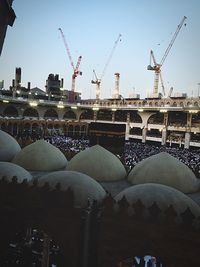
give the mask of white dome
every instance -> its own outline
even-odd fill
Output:
[[[98,181],[112,181],[124,179],[126,175],[126,171],[123,165],[117,157],[113,154],[104,148],[98,145],[95,145],[85,150],[80,152],[73,157],[69,162],[66,168],[68,170],[77,171],[88,175]]]
[[[70,171],[58,171],[42,176],[38,181],[39,186],[43,186],[46,182],[48,182],[51,188],[55,188],[56,184],[60,183],[61,187],[61,190],[65,191],[69,188],[73,191],[75,199],[75,206],[86,207],[88,202],[88,199],[92,200],[96,200],[97,202],[101,202],[104,198],[106,194],[105,190],[104,190],[100,184],[93,179],[87,175],[78,172]]]
[[[7,162],[12,160],[13,158],[21,149],[20,145],[17,142],[12,136],[1,130],[0,131],[0,161],[5,161]]]
[[[64,155],[59,149],[47,142],[43,140],[39,140],[23,148],[14,158],[12,162],[21,166],[28,170],[33,171],[52,171],[59,170],[65,168],[67,164],[67,160]]]
[[[177,189],[185,193],[189,193],[197,191],[199,188],[199,181],[191,170],[187,166],[177,159],[169,154],[165,152],[160,153],[152,156],[143,160],[136,165],[131,171],[128,176],[128,180],[133,184],[155,183],[167,185]]]
[[[196,217],[200,216],[200,207],[191,199],[183,193],[171,187],[165,185],[150,183],[146,183],[148,184],[143,184],[132,186],[119,193],[115,198],[117,202],[121,200],[124,196],[130,205],[131,205],[139,200],[141,201],[146,208],[150,207],[155,202],[162,211],[164,211],[171,205],[173,206],[177,213],[178,214],[183,213],[188,207]]]
[[[18,182],[21,182],[26,179],[28,181],[32,180],[32,177],[30,173],[23,168],[13,163],[7,162],[0,162],[0,180],[3,177],[7,177],[5,178],[9,181],[11,181],[14,175],[15,177],[16,175]]]

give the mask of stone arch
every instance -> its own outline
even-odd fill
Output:
[[[4,110],[3,115],[9,117],[18,117],[18,112],[17,108],[11,105],[7,106]]]
[[[141,116],[136,112],[138,111],[130,111],[130,122],[137,123],[142,123],[142,119]]]
[[[87,129],[86,125],[82,125],[81,128],[81,134],[82,136],[86,135],[87,131]]]
[[[86,125],[82,125],[81,128],[81,132],[86,132]]]
[[[124,110],[117,110],[115,113],[115,121],[119,121],[126,122],[127,120],[127,115],[128,111]]]
[[[56,112],[57,111],[52,108],[49,109],[47,109],[44,114],[44,118],[47,119],[58,119],[58,113]]]
[[[187,113],[185,112],[174,111],[170,111],[168,114],[168,119],[169,125],[184,126],[187,124]]]
[[[161,102],[160,105],[162,108],[164,106],[164,102]]]
[[[47,127],[46,131],[47,129],[47,134],[50,135],[52,135],[54,132],[54,125],[52,120],[48,120],[47,123]]]
[[[70,109],[69,109],[64,113],[63,118],[63,119],[72,120],[76,120],[76,114]]]
[[[41,136],[42,133],[41,128],[41,127],[38,122],[33,122],[32,125],[32,137],[35,138],[39,138],[37,137]]]
[[[71,123],[69,126],[68,124],[68,130],[67,128],[68,132],[68,136],[73,136],[74,132],[74,127]]]
[[[134,127],[130,128],[130,134],[133,135],[141,136],[142,134],[142,129],[139,127]]]
[[[192,114],[192,125],[194,123],[198,125],[199,123],[200,125],[200,113],[195,113],[197,114]]]
[[[12,136],[14,134],[12,132],[13,126],[12,122],[8,122],[7,127],[8,134],[9,132]]]
[[[177,107],[177,102],[175,100],[172,105],[172,106]]]
[[[60,135],[62,133],[62,127],[61,127],[61,124],[59,122],[54,123],[53,129],[54,128],[54,132],[55,134]],[[55,121],[54,121],[55,122]]]
[[[36,122],[35,121],[32,125],[32,128],[38,128],[39,126],[40,125]]]
[[[108,109],[100,109],[97,114],[97,120],[106,120],[111,121],[112,119],[112,111]]]
[[[30,117],[39,118],[39,115],[37,110],[33,108],[30,107],[30,108],[25,109],[23,113],[23,117]]]
[[[59,123],[55,123],[54,126],[55,129],[59,129],[60,128],[60,124]]]
[[[85,110],[81,113],[80,118],[80,120],[93,120],[94,116],[94,111],[92,109],[88,109],[86,110]]]
[[[74,128],[74,134],[77,136],[81,135],[80,134],[80,129],[81,129],[80,125],[75,125]]]
[[[53,129],[53,123],[49,122],[51,123],[47,123],[47,128],[49,129]]]
[[[194,106],[198,107],[198,102],[196,100],[194,103]]]
[[[31,127],[31,123],[29,122],[25,122],[24,125],[24,129],[30,129]]]
[[[163,124],[164,122],[164,114],[159,112],[156,113],[151,115],[148,120],[148,123],[153,124]]]
[[[18,125],[15,121],[15,123],[13,123],[13,135],[16,136],[18,132]]]
[[[29,121],[25,121],[23,125],[23,131],[22,132],[25,137],[26,135],[26,137],[31,135],[31,122]]]

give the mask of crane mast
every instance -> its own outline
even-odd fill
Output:
[[[100,97],[100,87],[101,81],[103,77],[105,74],[107,68],[112,58],[114,52],[119,41],[121,41],[121,36],[123,35],[119,34],[117,39],[116,40],[107,60],[101,75],[99,79],[97,76],[95,70],[93,70],[93,72],[95,76],[95,80],[91,80],[92,85],[93,84],[96,84],[96,99],[99,99]]]
[[[69,47],[66,40],[65,36],[61,28],[57,29],[60,31],[65,47],[69,58],[69,60],[73,70],[72,79],[71,91],[74,92],[75,92],[75,80],[78,75],[82,75],[82,73],[83,72],[79,71],[79,67],[81,62],[82,56],[80,56],[79,55],[78,60],[75,68],[70,51]]]
[[[154,64],[154,66],[151,65],[151,63],[150,61],[150,65],[148,65],[147,70],[151,70],[155,72],[154,81],[153,95],[157,95],[158,93],[159,78],[160,78],[163,90],[164,96],[165,94],[164,86],[163,81],[161,75],[161,68],[167,57],[175,41],[177,36],[185,21],[187,17],[185,16],[184,16],[181,21],[179,25],[178,25],[176,30],[162,58],[159,64],[156,62],[155,57],[152,50],[150,52],[150,59],[152,59]]]
[[[113,97],[115,98],[119,98],[119,85],[120,77],[120,73],[116,73],[114,74],[115,76],[115,88]]]
[[[92,80],[91,82],[92,84],[96,84],[96,99],[99,99],[100,97],[100,86],[101,80],[97,78],[97,76],[95,70],[93,70],[94,76],[95,76],[95,80]]]

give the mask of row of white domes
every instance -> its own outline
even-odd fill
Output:
[[[51,172],[39,178],[39,187],[48,182],[51,187],[55,187],[56,183],[61,183],[61,189],[66,190],[69,186],[74,193],[76,205],[84,207],[89,199],[100,201],[107,195],[100,182],[105,181],[112,181],[123,180],[127,176],[125,168],[117,157],[105,149],[97,145],[78,153],[74,158],[68,162],[60,150],[55,147],[44,140],[40,140],[22,149],[13,138],[0,130],[0,177],[5,176],[10,180],[13,176],[17,176],[20,183],[25,179],[31,183],[33,178],[28,171],[42,171]],[[135,203],[139,198],[145,206],[151,206],[155,201],[161,209],[166,209],[169,205],[173,205],[177,210],[177,212],[183,212],[188,206],[195,215],[200,215],[200,207],[182,192],[193,192],[198,190],[198,181],[190,169],[185,165],[173,157],[166,153],[160,153],[137,164],[129,174],[127,178],[130,183],[135,184],[120,192],[115,198],[118,202],[124,195],[130,204]]]
[[[39,140],[23,148],[22,150],[14,138],[1,131],[0,134],[0,161],[11,161],[29,171],[48,171],[46,172],[61,170],[77,171],[86,174],[91,177],[100,182],[115,181],[125,179],[127,175],[125,168],[119,159],[113,154],[99,145],[96,145],[90,148],[80,152],[76,155],[68,162],[63,153],[56,147],[43,140]],[[196,192],[199,188],[199,181],[188,167],[177,159],[167,153],[163,152],[156,155],[151,156],[137,164],[128,175],[127,180],[132,184],[157,183],[171,186],[185,193]]]

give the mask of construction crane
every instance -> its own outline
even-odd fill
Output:
[[[165,95],[165,91],[163,81],[161,75],[161,68],[166,59],[166,58],[168,55],[180,30],[182,27],[184,23],[187,17],[185,16],[184,16],[181,21],[179,25],[178,25],[176,30],[162,58],[159,64],[156,61],[152,49],[150,52],[150,65],[148,65],[147,69],[155,72],[154,83],[153,94],[155,97],[158,93],[159,78],[160,78],[162,86],[163,92],[164,96]],[[151,58],[153,61],[153,67],[151,64]]]
[[[95,70],[93,70],[94,76],[95,76],[95,80],[91,80],[92,85],[93,84],[96,84],[96,99],[99,99],[100,93],[100,86],[101,80],[97,78],[97,76]]]
[[[159,81],[159,77],[160,78],[162,90],[164,97],[165,95],[165,90],[164,83],[162,78],[160,64],[157,63],[153,52],[151,49],[150,54],[150,65],[148,65],[148,70],[154,70],[155,72],[154,87],[154,92],[156,87],[157,89],[158,87]],[[151,60],[153,60],[154,67],[151,66]],[[158,90],[157,91],[158,93]]]
[[[100,78],[98,78],[96,73],[94,69],[93,71],[95,78],[95,80],[91,80],[92,85],[93,84],[96,84],[96,99],[99,99],[100,97],[100,87],[101,81],[102,79],[105,74],[107,68],[112,58],[114,52],[119,41],[121,41],[121,36],[123,35],[119,34],[117,40],[116,40],[107,60],[101,75]]]
[[[66,41],[65,36],[61,28],[57,29],[60,31],[65,47],[69,58],[70,63],[73,69],[72,79],[72,83],[71,90],[73,93],[75,90],[75,80],[78,75],[82,75],[82,73],[83,72],[79,71],[79,67],[81,62],[82,56],[79,56],[78,59],[76,66],[75,67],[71,56],[71,55],[68,45]]]

